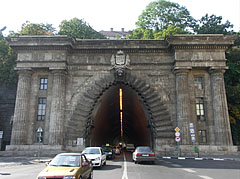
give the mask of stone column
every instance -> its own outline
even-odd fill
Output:
[[[228,111],[226,96],[226,94],[224,82],[224,75],[225,70],[219,69],[210,69],[211,85],[212,106],[213,110],[214,131],[215,135],[215,144],[218,145],[232,145],[232,141],[231,134],[229,118]]]
[[[18,73],[19,74],[18,81],[17,94],[16,99],[14,116],[12,130],[11,141],[11,145],[22,145],[27,144],[27,137],[29,114],[29,103],[31,88],[31,80],[32,72],[29,70],[19,70]]]
[[[52,145],[61,145],[63,144],[64,132],[63,133],[64,125],[64,120],[65,100],[65,71],[63,70],[54,70],[53,73],[53,85],[52,92],[51,111],[50,115],[49,132],[49,144]]]
[[[189,70],[187,69],[181,69],[183,70],[178,69],[174,71],[176,76],[176,81],[175,79],[176,85],[176,121],[177,127],[181,128],[180,129],[181,136],[181,143],[179,144],[190,144],[189,127],[189,107],[190,101],[189,97],[188,80],[188,74]]]

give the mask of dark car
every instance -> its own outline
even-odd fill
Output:
[[[114,147],[109,145],[105,146],[102,146],[102,148],[105,154],[107,159],[114,159],[115,157]]]
[[[155,154],[149,146],[140,146],[136,148],[132,155],[132,159],[135,163],[144,162],[150,162],[154,163],[156,158],[155,159]]]

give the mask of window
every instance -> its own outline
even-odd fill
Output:
[[[203,89],[203,78],[201,77],[195,77],[195,88],[201,90]]]
[[[39,127],[36,132],[36,139],[37,143],[43,143],[43,129],[40,127]]]
[[[38,111],[37,120],[45,120],[46,112],[46,98],[39,98],[38,105]]]
[[[47,90],[48,86],[47,87],[48,82],[48,78],[40,78],[40,90]]]
[[[206,144],[207,143],[206,130],[199,130],[198,133],[199,140],[199,144]]]
[[[196,108],[197,120],[205,120],[204,104],[204,102],[203,98],[197,98],[196,101]]]

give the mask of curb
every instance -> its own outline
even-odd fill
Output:
[[[185,160],[190,160],[188,159],[200,161],[204,160],[208,160],[221,161],[240,161],[240,159],[236,158],[222,158],[206,157],[181,157],[171,156],[173,157],[167,156],[164,156],[160,157],[157,158],[161,159],[167,159],[171,160],[169,159]]]

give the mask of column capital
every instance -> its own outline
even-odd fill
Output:
[[[210,67],[208,70],[210,74],[213,74],[220,73],[224,74],[225,72],[228,68],[229,67]]]
[[[189,73],[190,70],[192,70],[192,67],[179,67],[175,66],[172,71],[176,74],[181,73]]]

